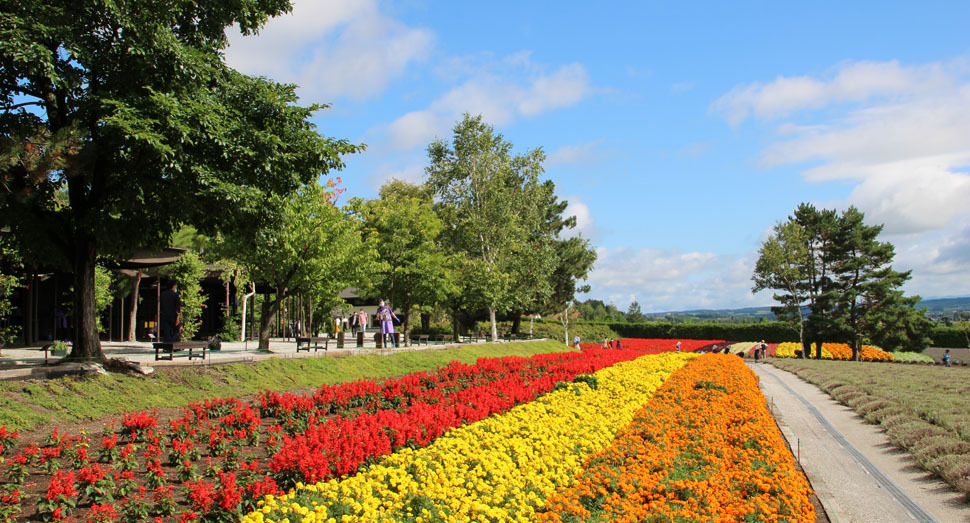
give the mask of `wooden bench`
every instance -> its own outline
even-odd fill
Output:
[[[422,341],[426,345],[428,345],[430,340],[430,336],[426,334],[411,334],[409,338],[412,343],[420,345]]]
[[[296,337],[296,351],[299,352],[304,350],[308,352],[310,351],[311,345],[315,352],[322,348],[326,353],[328,350],[328,344],[331,338],[327,337]],[[321,343],[323,344],[321,348]]]
[[[433,337],[431,341],[438,343],[450,343],[454,341],[454,336],[450,334],[438,334]]]
[[[189,341],[187,342],[154,342],[153,346],[155,350],[155,360],[173,360],[175,352],[187,350],[187,355],[189,360],[196,358],[205,359],[205,355],[208,345],[208,341]]]

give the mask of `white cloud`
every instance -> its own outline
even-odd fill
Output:
[[[807,109],[817,109],[836,102],[862,102],[875,97],[889,97],[929,92],[950,87],[952,79],[943,64],[934,64],[912,67],[901,66],[897,61],[881,62],[862,61],[842,63],[835,68],[835,74],[828,80],[806,76],[780,77],[765,85],[758,82],[737,86],[713,103],[711,110],[722,115],[733,125],[737,125],[750,116],[766,119],[786,116],[796,111]]]
[[[494,60],[476,67],[467,60],[457,60],[456,65],[467,78],[435,100],[427,108],[407,113],[378,132],[386,132],[390,145],[397,149],[409,149],[447,135],[462,113],[481,115],[489,124],[499,127],[508,125],[520,117],[533,117],[545,112],[574,105],[593,93],[585,67],[577,63],[567,64],[547,73],[546,67],[532,62],[528,52],[520,52],[500,60]]]
[[[267,76],[279,81],[299,84],[299,95],[316,102],[325,102],[343,96],[359,100],[371,97],[385,89],[389,82],[402,75],[410,64],[424,60],[432,50],[434,38],[430,30],[419,28],[411,28],[381,12],[375,0],[294,1],[293,12],[270,20],[257,36],[244,37],[237,31],[229,36],[230,46],[226,53],[228,63],[242,72]]]
[[[565,238],[575,237],[580,235],[585,238],[591,240],[596,240],[599,236],[599,231],[595,225],[595,221],[589,208],[581,199],[579,196],[568,196],[564,198],[568,203],[563,215],[567,217],[574,216],[576,219],[576,226],[563,232]]]
[[[825,203],[841,209],[853,204],[864,212],[868,223],[885,225],[883,239],[892,241],[897,248],[896,269],[913,271],[912,280],[906,284],[907,292],[933,296],[970,293],[970,281],[964,276],[970,265],[970,209],[966,204],[970,199],[970,73],[963,58],[951,61],[908,66],[893,62],[862,62],[841,64],[830,78],[803,76],[779,79],[770,83],[739,86],[719,99],[711,108],[736,125],[752,115],[762,120],[785,117],[774,129],[776,140],[762,151],[760,164],[769,169],[787,165],[804,165],[803,178],[816,183],[837,181],[851,187],[844,200]]]
[[[770,296],[751,295],[751,275],[757,253],[753,252],[743,257],[728,256],[705,252],[686,252],[675,250],[617,248],[609,249],[601,247],[597,249],[598,258],[589,278],[592,288],[591,297],[613,301],[622,311],[626,309],[633,294],[645,312],[656,312],[715,307],[737,307],[762,306],[770,302]]]
[[[583,163],[592,161],[596,159],[597,155],[594,149],[605,141],[602,138],[588,142],[562,146],[548,153],[545,162],[547,166],[558,165]]]

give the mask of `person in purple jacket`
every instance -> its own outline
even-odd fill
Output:
[[[385,304],[384,300],[380,300],[376,315],[381,327],[382,343],[384,347],[388,347],[388,336],[396,349],[398,345],[394,335],[394,321],[400,321],[393,312],[391,308]]]

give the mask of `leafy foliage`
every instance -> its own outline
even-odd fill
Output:
[[[340,156],[360,149],[344,141],[321,137],[308,119],[323,106],[298,106],[294,86],[242,75],[224,64],[225,28],[237,24],[246,33],[254,33],[268,18],[290,11],[286,0],[244,0],[236,2],[169,0],[141,0],[92,4],[81,2],[55,3],[26,0],[6,8],[0,28],[0,172],[0,221],[21,238],[30,238],[36,249],[75,273],[76,313],[80,326],[72,355],[85,358],[102,356],[95,323],[94,268],[98,256],[121,257],[142,246],[163,244],[182,223],[190,223],[205,232],[251,226],[254,217],[274,210],[268,204],[342,164]]]
[[[204,305],[204,298],[201,287],[201,279],[206,275],[206,265],[194,251],[188,250],[176,262],[165,268],[164,273],[170,278],[175,281],[178,287],[178,293],[181,304],[181,337],[183,341],[192,339],[201,325],[201,316]]]

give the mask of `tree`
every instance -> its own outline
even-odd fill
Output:
[[[833,284],[833,270],[832,243],[836,235],[837,215],[834,210],[818,210],[812,205],[802,203],[789,219],[803,229],[806,254],[804,272],[805,279],[800,284],[800,292],[807,297],[810,314],[804,323],[803,354],[808,355],[814,345],[816,359],[822,359],[822,340],[833,337],[832,317],[838,292]]]
[[[569,310],[574,303],[576,293],[589,292],[589,285],[578,285],[578,281],[585,280],[596,259],[596,252],[590,248],[587,240],[577,236],[571,238],[556,240],[555,245],[555,268],[551,277],[552,293],[548,299],[546,309],[562,313],[560,317],[563,324],[565,343],[570,344],[568,332]]]
[[[890,348],[907,344],[914,346],[925,344],[928,321],[917,319],[918,314],[914,307],[920,297],[904,297],[900,287],[910,278],[910,273],[894,271],[891,265],[895,250],[890,243],[877,241],[883,227],[864,224],[864,214],[852,206],[840,214],[832,210],[819,210],[809,204],[801,204],[787,221],[776,225],[772,236],[763,243],[752,279],[755,283],[753,290],[771,289],[780,291],[773,296],[781,305],[772,309],[781,319],[798,320],[804,354],[808,354],[812,345],[816,347],[816,358],[821,358],[821,341],[847,341],[853,346],[853,359],[858,359],[862,344],[869,339],[882,340]],[[899,333],[887,334],[886,329],[899,329]]]
[[[22,260],[17,250],[12,247],[10,240],[6,235],[0,234],[0,349],[14,341],[19,333],[19,326],[8,323],[13,310],[12,295],[16,289],[22,287],[18,274],[22,271]]]
[[[202,294],[201,281],[206,275],[206,265],[194,251],[190,250],[182,254],[176,262],[162,270],[164,275],[174,280],[177,285],[179,298],[181,305],[181,312],[180,335],[182,341],[191,340],[201,325],[201,317],[204,306],[204,295]]]
[[[864,214],[854,207],[850,207],[839,216],[837,237],[833,243],[833,251],[835,282],[839,289],[835,319],[835,326],[844,331],[853,349],[853,359],[858,361],[863,340],[871,335],[881,338],[889,349],[908,343],[919,343],[925,339],[929,323],[924,314],[915,310],[914,305],[920,301],[920,297],[905,298],[900,288],[910,277],[910,271],[902,272],[894,271],[891,265],[894,255],[894,246],[888,242],[879,242],[877,238],[883,229],[881,225],[871,226],[864,224]],[[898,334],[886,336],[878,334],[888,328],[900,329]],[[916,316],[924,316],[924,321],[917,320]]]
[[[751,292],[758,292],[766,289],[779,290],[781,294],[776,293],[772,296],[781,306],[772,307],[772,311],[779,319],[791,321],[797,320],[799,328],[799,340],[801,345],[805,347],[805,315],[803,310],[808,294],[805,288],[810,263],[806,230],[794,221],[775,224],[773,235],[766,240],[760,249],[752,279],[755,284]],[[807,356],[803,349],[803,357]]]
[[[645,321],[645,317],[642,312],[639,304],[635,299],[631,303],[625,316],[627,321],[631,323],[639,323]]]
[[[224,64],[225,29],[235,24],[250,35],[268,19],[292,8],[286,0],[243,0],[236,2],[173,0],[137,0],[105,3],[24,1],[8,3],[0,17],[0,165],[3,185],[0,189],[0,223],[9,225],[15,234],[52,253],[46,260],[74,273],[76,322],[71,358],[103,359],[95,320],[94,267],[100,257],[125,257],[136,248],[164,245],[181,223],[191,223],[205,233],[247,226],[250,214],[277,195],[286,195],[325,172],[342,167],[340,155],[358,151],[358,146],[319,136],[308,119],[320,106],[299,106],[292,86],[242,75]]]
[[[507,141],[479,116],[475,117],[465,114],[455,127],[451,145],[441,139],[428,146],[430,164],[426,171],[429,186],[437,199],[437,210],[445,226],[443,234],[445,244],[469,260],[464,265],[464,275],[470,279],[468,290],[474,293],[461,295],[472,303],[480,303],[488,310],[492,337],[497,339],[496,311],[509,309],[514,301],[513,284],[518,270],[516,256],[527,250],[532,217],[538,215],[536,199],[544,154],[541,149],[530,150],[521,155],[512,155],[512,144]]]
[[[410,332],[412,315],[424,311],[429,312],[435,304],[454,294],[454,273],[449,268],[451,264],[445,252],[436,242],[444,226],[433,210],[431,195],[421,187],[397,180],[392,180],[381,187],[378,199],[366,201],[359,199],[351,200],[348,206],[362,224],[362,233],[366,242],[376,250],[379,266],[365,279],[366,293],[372,296],[386,298],[391,305],[404,313],[403,327],[405,340]]]
[[[264,283],[274,288],[275,292],[262,301],[258,350],[269,350],[270,322],[279,310],[288,293],[304,292],[312,296],[316,307],[330,307],[339,303],[339,292],[371,273],[370,262],[374,257],[373,251],[361,241],[358,223],[334,205],[335,190],[332,180],[325,187],[315,183],[305,186],[289,197],[277,199],[269,204],[280,211],[271,216],[268,222],[260,223],[251,230],[240,230],[227,233],[225,249],[235,253],[235,257],[246,269],[254,281]]]

